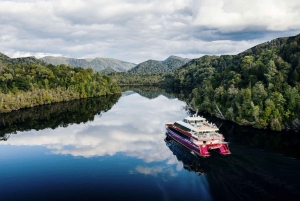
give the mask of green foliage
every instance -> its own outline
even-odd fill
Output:
[[[163,73],[171,71],[180,67],[187,63],[190,60],[175,56],[170,56],[170,57],[163,61],[149,60],[141,63],[136,66],[128,71],[129,73],[138,74],[157,73]]]
[[[109,77],[98,73],[94,73],[92,69],[74,68],[71,66],[62,65],[56,66],[50,65],[42,65],[38,63],[19,63],[9,62],[10,60],[6,58],[5,61],[8,61],[0,71],[0,112],[8,112],[26,107],[32,107],[38,105],[71,100],[90,97],[94,97],[108,94],[119,93],[122,91],[113,80]]]
[[[182,67],[170,73],[164,75],[163,84],[170,85],[174,87],[197,87],[193,92],[193,98],[192,103],[194,108],[198,109],[235,122],[241,125],[249,125],[258,128],[268,128],[278,131],[288,128],[299,130],[300,102],[300,81],[299,77],[300,69],[300,35],[287,38],[281,38],[259,45],[234,56],[204,56],[198,59],[193,60]]]
[[[149,73],[141,74],[126,72],[117,72],[108,74],[118,85],[150,85],[148,86],[157,85],[162,85],[163,79],[163,73]]]

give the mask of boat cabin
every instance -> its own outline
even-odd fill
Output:
[[[217,131],[218,129],[215,124],[207,122],[205,118],[200,116],[195,116],[195,115],[191,117],[187,117],[183,119],[183,122],[189,124],[195,128],[198,129],[196,130],[203,133],[205,131]]]

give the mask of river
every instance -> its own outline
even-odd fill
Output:
[[[194,155],[188,150],[172,140],[166,137],[164,123],[181,120],[190,113],[185,108],[189,93],[155,88],[142,88],[125,88],[121,96],[116,95],[41,106],[0,115],[0,162],[1,166],[0,177],[0,192],[1,200],[141,200],[293,200],[300,200],[300,134],[291,132],[273,132],[238,126],[206,115],[207,119],[216,123],[221,132],[229,143],[229,148],[232,154],[227,156],[223,156],[212,150],[210,158],[200,158]]]

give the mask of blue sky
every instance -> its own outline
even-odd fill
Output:
[[[12,57],[31,56],[41,57],[49,55],[79,58],[90,58],[97,57],[114,58],[126,61],[137,63],[150,59],[163,60],[172,55],[190,58],[197,58],[203,55],[235,54],[240,52],[260,43],[279,37],[296,35],[300,33],[300,0],[262,0],[139,0],[59,0],[0,0],[0,52]]]

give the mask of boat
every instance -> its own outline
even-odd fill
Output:
[[[218,133],[219,129],[216,125],[207,121],[204,117],[193,115],[194,116],[189,116],[185,118],[181,121],[176,121],[173,123],[169,123],[165,124],[166,128],[166,134],[173,139],[184,146],[189,149],[196,154],[202,157],[206,157],[210,156],[209,150],[219,150],[220,154],[225,155],[230,154],[228,143],[223,140],[225,139],[222,134]]]

